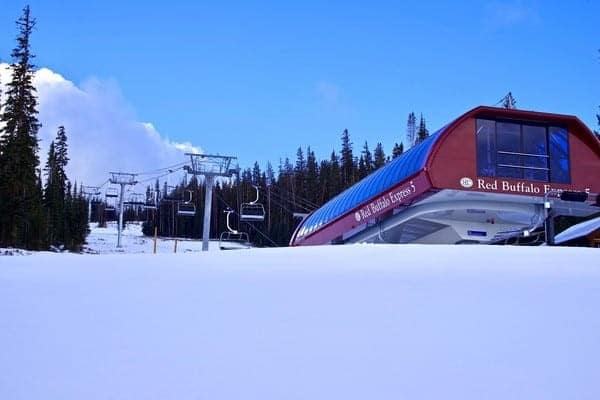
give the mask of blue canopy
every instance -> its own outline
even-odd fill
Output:
[[[301,238],[317,230],[322,226],[344,215],[351,210],[401,182],[423,168],[429,151],[446,128],[445,126],[421,142],[393,160],[332,199],[314,212],[304,221],[298,232],[297,237]]]

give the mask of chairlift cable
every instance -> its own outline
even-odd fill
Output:
[[[139,175],[147,175],[151,174],[160,173],[164,171],[172,170],[172,169],[177,167],[181,167],[187,164],[187,162],[181,162],[179,163],[165,167],[149,171],[141,172],[137,172],[134,174]]]
[[[247,225],[248,225],[266,239],[271,243],[272,243],[274,247],[278,247],[280,246],[276,243],[259,229],[257,227],[250,223],[245,221],[240,221],[243,222]]]
[[[275,203],[275,205],[280,207],[284,210],[288,212],[291,215],[293,215],[294,212],[290,210],[285,206],[281,203],[273,198],[271,198],[271,201]]]
[[[314,211],[314,208],[308,207],[298,202],[293,202],[291,199],[282,197],[280,194],[276,193],[271,193],[274,197],[278,198],[280,202],[294,203],[294,204],[295,206],[300,208],[307,212],[311,212]]]
[[[320,207],[320,206],[304,198],[285,189],[278,186],[273,185],[271,190],[271,194],[277,193],[282,199],[284,194],[288,197],[293,197],[296,199],[296,203],[300,203],[303,204],[305,209],[309,209],[312,211]],[[277,188],[274,191],[273,188]]]
[[[281,207],[283,202],[289,203],[292,203],[291,199],[283,198],[280,194],[272,192],[271,191],[272,196],[270,201],[278,202]],[[310,213],[311,212],[315,210],[299,203],[296,203],[295,205],[305,211]],[[284,207],[288,212],[293,213],[290,211]],[[275,199],[275,198],[279,198],[279,202]]]
[[[297,194],[293,193],[286,189],[278,185],[272,185],[272,190],[274,187],[276,191],[279,191],[284,193],[282,194],[287,194],[289,196],[293,196],[300,200],[300,201],[305,203],[305,204],[310,206],[314,209],[318,208],[321,206],[307,199],[302,197]]]

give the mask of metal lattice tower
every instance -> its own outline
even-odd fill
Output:
[[[204,176],[206,184],[204,218],[202,244],[202,251],[208,251],[210,228],[210,223],[212,204],[212,193],[215,177],[231,177],[237,170],[231,167],[232,161],[237,159],[237,157],[231,156],[214,155],[186,153],[190,157],[191,165],[186,168],[187,172],[196,175],[200,175]]]
[[[121,236],[123,220],[123,212],[124,194],[124,190],[125,186],[129,185],[133,186],[133,185],[137,184],[136,178],[136,174],[130,173],[114,172],[110,172],[111,176],[109,180],[111,184],[116,184],[120,185],[119,212],[118,234],[118,238],[117,247],[121,247]]]

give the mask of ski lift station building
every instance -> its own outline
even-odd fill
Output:
[[[525,234],[543,226],[547,210],[543,206],[552,200],[552,215],[588,216],[600,212],[596,195],[600,190],[600,140],[575,116],[479,106],[465,113],[398,157],[343,192],[306,217],[296,229],[291,239],[291,246],[366,242],[379,243],[491,243]],[[591,195],[582,203],[549,197],[561,191],[587,192]]]

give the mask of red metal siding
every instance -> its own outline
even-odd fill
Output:
[[[516,110],[507,110],[484,107],[479,107],[457,119],[435,146],[427,162],[428,170],[433,187],[441,189],[453,189],[542,196],[548,189],[556,189],[582,191],[586,190],[595,193],[600,192],[600,144],[588,128],[575,117]],[[477,117],[514,119],[525,122],[529,121],[547,124],[554,124],[567,127],[569,134],[569,141],[571,184],[561,184],[505,178],[477,177],[476,137],[475,136]],[[459,182],[466,177],[473,181],[473,187],[465,187]]]

